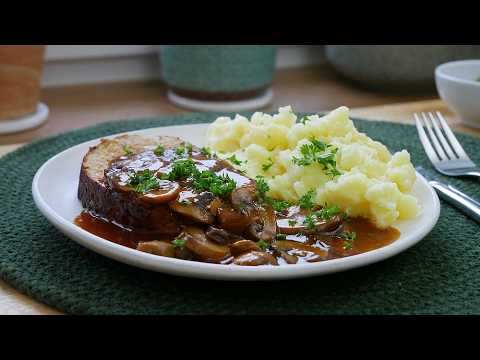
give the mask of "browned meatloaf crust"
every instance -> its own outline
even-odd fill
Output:
[[[160,144],[167,148],[177,147],[183,143],[180,138],[165,136],[153,138],[135,135],[123,135],[112,139],[102,139],[99,144],[91,148],[84,158],[82,163],[79,180],[78,197],[85,209],[97,215],[127,227],[168,235],[176,235],[179,231],[178,224],[167,204],[150,204],[138,200],[133,192],[124,193],[113,190],[107,186],[104,177],[104,171],[112,160],[124,155],[124,149],[125,145],[135,153],[139,153],[148,149],[152,149]]]

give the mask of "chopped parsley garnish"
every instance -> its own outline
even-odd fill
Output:
[[[226,159],[227,160],[236,165],[241,165],[242,163],[242,161],[238,160],[235,155],[235,154]]]
[[[153,151],[155,155],[159,156],[163,156],[165,151],[165,150],[164,146],[160,145],[159,145],[153,150],[155,151]]]
[[[319,210],[315,212],[316,217],[323,220],[328,220],[334,216],[340,213],[341,211],[339,207],[335,205],[331,206],[326,206]]]
[[[236,182],[227,175],[222,175],[220,176],[210,171],[203,171],[200,173],[195,173],[194,176],[193,186],[200,191],[208,191],[212,193],[217,196],[224,197],[230,194],[236,187]]]
[[[164,178],[173,181],[181,179],[192,179],[192,186],[199,191],[209,191],[215,195],[223,197],[229,195],[236,187],[236,182],[227,175],[217,175],[213,172],[208,170],[200,171],[196,168],[195,163],[192,159],[182,159],[174,162],[170,173],[164,176]]]
[[[181,238],[176,238],[171,242],[172,244],[175,248],[179,248],[181,249],[185,246],[186,240]]]
[[[256,243],[259,248],[264,251],[270,246],[270,244],[264,240],[263,239],[261,240]]]
[[[183,147],[177,147],[175,150],[175,154],[181,156],[182,154],[183,156],[185,152],[185,148]]]
[[[133,187],[135,192],[141,193],[145,193],[153,189],[158,188],[159,184],[159,180],[154,174],[153,172],[146,168],[145,170],[137,172],[131,175],[129,179],[128,184]]]
[[[171,171],[167,176],[168,180],[172,181],[180,179],[185,179],[191,176],[196,172],[199,172],[195,165],[194,161],[191,159],[184,159],[180,160],[174,161]]]
[[[258,176],[255,178],[256,182],[256,188],[260,198],[264,198],[266,194],[270,189],[269,186],[265,180],[264,177],[260,176]]]
[[[123,147],[124,155],[127,155],[128,156],[133,154],[133,152],[129,146],[127,145],[129,144],[125,144]]]
[[[302,166],[307,166],[311,165],[315,163],[322,165],[327,174],[334,177],[341,174],[336,167],[336,154],[338,149],[331,145],[315,139],[311,137],[310,144],[303,144],[300,148],[301,158],[293,157],[293,161],[295,165]]]
[[[217,176],[210,186],[209,191],[218,196],[226,196],[232,192],[236,187],[236,182],[227,175],[225,176]]]
[[[305,115],[307,116],[303,116],[300,120],[300,124],[301,123],[305,125],[307,121],[310,121],[309,116]]]
[[[269,162],[265,164],[262,165],[262,170],[265,172],[269,170],[273,165],[274,164],[272,159],[270,157],[268,160]]]
[[[343,246],[344,250],[349,250],[353,248],[353,244],[356,239],[356,233],[354,232],[344,232],[339,236],[344,239],[344,244]]]
[[[185,147],[188,153],[192,153],[193,149],[193,145],[192,144],[187,142],[185,145]]]
[[[270,198],[266,198],[267,202],[271,205],[274,210],[278,212],[282,212],[286,210],[290,205],[290,203],[289,202],[284,200],[279,200]]]
[[[303,223],[309,231],[310,230],[314,230],[315,228],[315,216],[312,214],[306,216]]]
[[[341,175],[341,173],[338,169],[334,168],[330,169],[327,170],[327,175],[329,175],[333,177],[336,177]]]
[[[286,240],[286,234],[276,234],[276,240]]]
[[[203,147],[200,149],[200,153],[203,155],[207,156],[211,156],[212,154],[211,155],[211,150],[207,147]]]
[[[300,208],[309,210],[312,209],[315,204],[314,205],[314,200],[313,200],[316,194],[316,191],[313,189],[311,189],[301,197],[300,196],[299,203]]]
[[[297,222],[294,220],[288,220],[288,224],[290,227],[294,227],[295,226]]]
[[[338,214],[342,212],[339,207],[335,205],[332,206],[327,206],[306,216],[303,223],[308,230],[314,230],[316,226],[316,222],[319,220],[328,220]],[[289,226],[293,226],[297,223],[294,221],[292,221],[292,225],[289,220]]]

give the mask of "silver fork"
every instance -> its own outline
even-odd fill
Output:
[[[469,158],[451,130],[441,113],[437,111],[436,116],[431,112],[425,113],[421,112],[421,118],[416,112],[414,115],[418,133],[422,144],[427,155],[436,170],[441,173],[448,176],[469,176],[480,177],[480,168],[473,162]],[[427,133],[423,128],[426,127]]]

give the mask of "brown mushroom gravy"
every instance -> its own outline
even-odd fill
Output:
[[[399,237],[400,233],[397,229],[390,227],[386,229],[379,229],[368,220],[360,218],[352,218],[348,226],[350,230],[355,232],[357,236],[351,249],[347,250],[343,245],[343,239],[332,236],[317,237],[302,235],[287,235],[285,240],[275,240],[271,249],[267,249],[266,252],[272,254],[280,265],[288,264],[282,253],[297,257],[293,263],[312,262],[344,257],[362,253],[377,249],[392,243]],[[135,231],[118,226],[84,211],[75,220],[75,224],[93,234],[112,242],[135,249],[140,244],[154,241],[171,242],[174,238],[162,237]],[[234,242],[230,245],[230,251],[241,246],[240,242],[248,240],[241,239]],[[234,261],[226,257],[224,263],[229,263]],[[245,247],[249,251],[255,250],[253,248]],[[146,251],[153,253],[155,251]]]
[[[175,217],[179,233],[168,235],[145,229],[133,228],[112,222],[90,211],[84,211],[75,220],[75,224],[93,234],[112,242],[131,248],[157,255],[213,263],[250,266],[310,263],[349,256],[373,250],[388,245],[397,239],[400,234],[396,228],[379,229],[366,219],[354,218],[349,219],[338,211],[328,216],[312,218],[312,213],[323,208],[303,209],[296,205],[291,205],[281,211],[274,210],[265,194],[260,192],[258,182],[245,176],[226,161],[206,154],[195,147],[165,149],[160,155],[153,150],[114,159],[105,171],[105,184],[118,192],[135,194],[135,199],[155,206],[166,206]]]

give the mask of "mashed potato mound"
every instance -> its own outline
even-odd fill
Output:
[[[290,106],[279,108],[278,114],[272,115],[257,112],[249,119],[239,115],[232,119],[228,117],[219,117],[207,130],[207,145],[223,158],[230,158],[234,156],[243,163],[233,166],[244,171],[249,177],[263,176],[270,187],[269,196],[294,202],[311,189],[315,189],[317,205],[336,204],[351,216],[369,218],[380,228],[388,227],[399,219],[411,219],[419,214],[419,206],[416,198],[410,194],[416,178],[415,171],[410,161],[410,154],[405,150],[393,154],[382,144],[357,131],[349,116],[349,108],[341,107],[323,116],[311,115],[298,120]],[[294,159],[302,157],[301,150],[302,145],[309,144],[312,137],[337,149],[335,156],[336,168],[341,174],[334,176],[320,164],[315,162],[305,166],[294,163]]]

